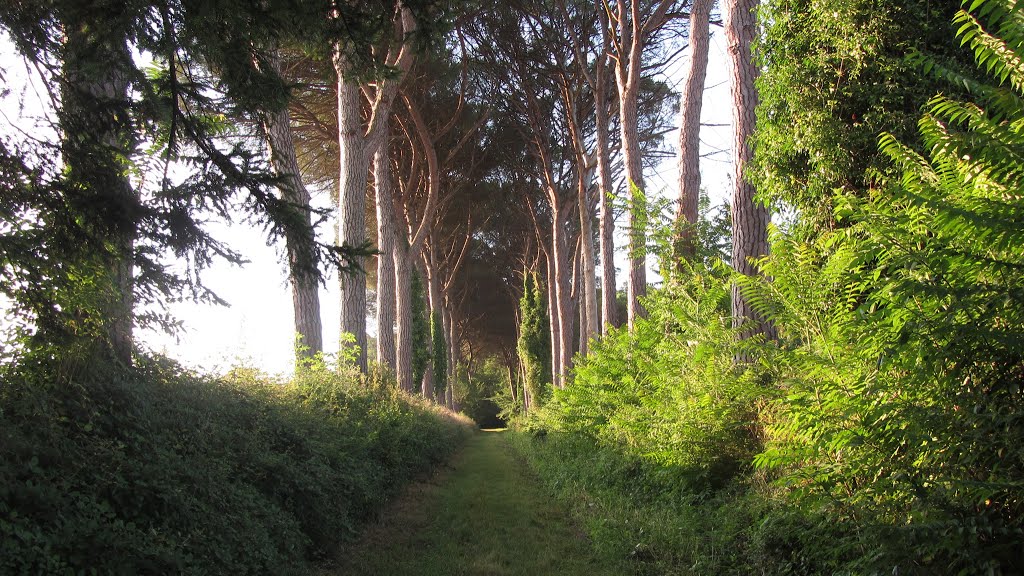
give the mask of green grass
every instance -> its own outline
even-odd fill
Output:
[[[518,430],[510,435],[510,444],[527,462],[531,470],[568,508],[589,536],[596,554],[607,563],[619,562],[626,567],[618,573],[642,576],[746,576],[750,574],[789,574],[784,570],[765,569],[765,559],[749,539],[758,536],[752,530],[765,504],[758,495],[738,484],[702,493],[694,491],[695,480],[686,470],[660,466],[622,453],[578,434],[551,432],[538,436]]]
[[[446,576],[585,575],[589,576],[618,575],[628,573],[624,566],[600,560],[583,532],[575,526],[567,509],[557,503],[517,457],[505,431],[486,431],[475,435],[447,469],[433,478],[417,485],[396,502],[378,524],[370,528],[358,544],[344,552],[341,565],[332,573],[349,576],[384,576],[391,575]]]

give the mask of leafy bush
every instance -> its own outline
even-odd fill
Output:
[[[730,325],[728,275],[722,266],[713,270],[697,264],[685,277],[685,282],[673,282],[661,290],[654,291],[645,304],[649,316],[638,320],[633,330],[616,329],[594,344],[590,355],[578,358],[572,385],[554,391],[552,399],[536,416],[533,425],[588,436],[607,446],[646,461],[687,470],[693,475],[699,491],[705,482],[723,483],[756,453],[756,424],[757,402],[764,390],[757,383],[758,368],[738,369],[733,366],[734,335]]]
[[[914,57],[930,71],[974,93],[974,103],[935,96],[920,124],[926,155],[885,134],[880,147],[901,178],[878,178],[870,194],[854,189],[833,196],[841,230],[773,232],[772,255],[760,264],[766,277],[741,279],[746,297],[780,329],[778,342],[748,344],[759,363],[741,371],[730,366],[735,345],[723,319],[723,281],[698,281],[678,292],[672,285],[650,300],[651,316],[631,333],[617,332],[598,345],[594,355],[579,362],[574,387],[558,392],[532,424],[539,429],[528,447],[532,464],[561,496],[575,501],[597,544],[618,555],[631,554],[640,572],[663,574],[1019,574],[1024,572],[1024,387],[1024,27],[1015,1],[975,0],[955,17],[961,36],[991,80],[966,77],[923,56]],[[742,465],[761,439],[765,443],[752,471]],[[744,474],[720,473],[734,461]],[[680,470],[704,471],[696,479]]]
[[[757,131],[753,137],[755,164],[750,171],[760,196],[782,206],[799,210],[799,221],[813,234],[834,224],[834,197],[849,194],[864,195],[871,187],[871,172],[892,168],[877,148],[877,135],[885,129],[908,141],[916,136],[915,125],[922,107],[937,90],[947,88],[938,79],[921,73],[903,57],[912,50],[926,51],[945,62],[968,64],[967,59],[959,57],[950,19],[961,3],[957,0],[912,0],[877,2],[870,0],[764,0],[759,14],[765,28],[756,52],[763,67],[758,82],[759,99]]]
[[[133,372],[95,370],[59,384],[41,368],[7,367],[0,390],[0,573],[221,574],[299,574],[309,572],[309,561],[326,556],[376,510],[400,484],[446,457],[468,430],[468,423],[389,388],[363,386],[345,370],[314,363],[290,382],[281,382],[249,369],[237,369],[220,380],[196,376],[161,358],[144,360]]]
[[[846,198],[838,212],[851,226],[805,245],[777,235],[766,269],[774,282],[751,290],[778,323],[786,340],[772,360],[786,393],[772,426],[770,447],[757,459],[760,465],[778,468],[797,503],[809,511],[855,525],[860,539],[841,567],[856,572],[1017,574],[1024,570],[1020,541],[1024,531],[1024,417],[1021,406],[1024,371],[1024,163],[1024,76],[1020,64],[1024,48],[1024,28],[1013,2],[973,1],[977,16],[962,10],[957,17],[962,37],[995,81],[986,83],[941,70],[977,95],[978,104],[937,96],[919,126],[929,153],[927,158],[885,134],[880,147],[902,171],[901,180],[884,182],[869,199]],[[987,34],[978,18],[986,18],[1002,37]]]

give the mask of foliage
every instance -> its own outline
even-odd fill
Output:
[[[698,219],[696,223],[689,223],[676,217],[676,207],[666,199],[650,201],[646,220],[649,224],[648,236],[649,240],[648,252],[658,255],[660,275],[664,278],[675,278],[685,279],[689,273],[689,267],[695,263],[709,269],[716,266],[720,263],[729,264],[732,256],[732,231],[730,206],[726,203],[712,207],[707,191],[702,189],[698,201]],[[679,240],[683,235],[683,227],[693,228],[693,253],[690,257],[684,254]],[[682,264],[683,259],[690,260],[688,264]]]
[[[432,356],[430,324],[428,320],[426,293],[422,278],[417,271],[413,271],[411,280],[412,320],[412,340],[413,360],[412,365],[414,386],[419,386],[422,381],[430,364]]]
[[[634,330],[615,329],[594,344],[590,354],[577,360],[573,385],[557,391],[531,425],[591,437],[599,444],[639,459],[681,471],[697,491],[730,478],[754,453],[756,401],[762,394],[754,369],[739,371],[732,364],[734,337],[729,318],[729,276],[722,266],[711,270],[695,265],[685,282],[674,282],[652,293],[645,305],[649,316],[637,320]]]
[[[578,363],[574,386],[558,392],[532,422],[531,463],[565,497],[576,501],[595,541],[615,555],[630,554],[646,573],[787,574],[1019,574],[1024,568],[1020,544],[1024,531],[1024,421],[1021,410],[1021,379],[1024,374],[1024,221],[1024,135],[1024,25],[1016,2],[977,0],[954,20],[989,81],[969,77],[935,56],[915,55],[909,61],[973,94],[973,103],[948,96],[934,96],[919,124],[925,154],[884,133],[879,152],[892,166],[878,168],[873,188],[854,184],[832,195],[838,231],[772,231],[772,254],[761,263],[764,278],[736,278],[750,302],[779,328],[779,339],[745,350],[758,361],[741,372],[729,364],[735,348],[724,320],[726,309],[699,303],[725,293],[725,277],[701,283],[697,266],[678,293],[673,282],[649,300],[650,317],[632,333],[614,332]],[[854,137],[835,157],[856,153],[862,144]],[[817,192],[806,182],[797,185],[809,203]],[[924,86],[931,81],[909,78],[907,85]],[[743,474],[729,474],[731,457]],[[751,451],[764,446],[749,470]],[[844,4],[831,17],[842,23]],[[888,111],[898,116],[907,112],[897,105]],[[777,158],[780,176],[789,168]],[[746,421],[745,438],[735,432]],[[832,173],[815,174],[825,182]]]
[[[522,393],[522,382],[517,378],[512,381],[511,386],[500,388],[497,392],[491,399],[497,409],[496,419],[507,425],[516,421],[524,415],[525,409]]]
[[[880,149],[902,173],[899,179],[883,180],[869,198],[846,197],[836,213],[850,227],[806,244],[778,235],[765,271],[775,279],[771,286],[750,287],[783,330],[783,347],[771,357],[787,396],[778,404],[768,449],[757,460],[760,465],[778,469],[801,505],[857,525],[860,540],[844,561],[847,570],[928,574],[933,572],[1011,574],[1024,568],[1019,542],[1024,530],[1024,416],[1020,409],[1024,335],[1024,237],[1023,233],[1024,77],[1020,64],[1024,48],[1024,27],[1014,3],[981,0],[956,16],[961,39],[973,49],[979,65],[992,79],[964,81],[977,103],[936,96],[919,124],[927,155],[922,155],[889,134],[882,135]],[[983,19],[999,36],[990,35],[981,25]]]
[[[600,447],[674,472],[681,482],[697,492],[723,484],[757,452],[756,431],[757,402],[764,394],[758,382],[760,367],[735,368],[732,359],[736,343],[729,316],[731,270],[715,255],[723,250],[730,231],[726,210],[713,211],[704,196],[695,238],[697,258],[691,261],[674,262],[675,223],[668,203],[644,202],[643,215],[636,218],[649,224],[650,247],[659,255],[667,280],[663,288],[652,290],[643,303],[648,315],[637,319],[632,330],[618,327],[593,343],[588,355],[576,358],[572,386],[554,391],[550,402],[525,423],[530,427],[588,437]]]
[[[836,194],[865,194],[870,186],[870,173],[890,168],[884,155],[877,153],[877,134],[888,130],[905,142],[913,138],[920,109],[943,85],[934,78],[920,73],[904,59],[912,51],[924,52],[947,64],[960,60],[950,20],[960,3],[956,0],[766,0],[761,10],[760,21],[765,23],[765,32],[756,49],[763,71],[757,83],[761,101],[754,138],[755,162],[750,172],[760,196],[779,206],[797,209],[806,233],[834,225],[833,198]]]
[[[219,380],[197,376],[162,358],[144,359],[133,372],[96,369],[67,384],[55,382],[42,367],[5,369],[0,387],[0,573],[45,573],[308,574],[311,560],[327,556],[346,539],[404,482],[444,459],[468,432],[467,422],[388,387],[368,387],[352,377],[355,368],[313,361],[292,381],[283,383],[242,366]]]
[[[550,321],[545,300],[545,292],[536,273],[526,272],[524,276],[523,294],[520,300],[520,310],[519,337],[517,343],[517,349],[524,389],[532,407],[539,407],[544,401],[551,384],[551,360]]]
[[[0,264],[4,271],[0,289],[24,321],[35,326],[29,345],[56,344],[68,357],[79,347],[105,340],[104,327],[131,314],[130,303],[161,304],[184,295],[218,302],[197,275],[217,258],[240,263],[242,256],[210,235],[201,222],[214,216],[228,221],[240,215],[265,228],[274,240],[305,224],[307,214],[273,194],[275,182],[259,152],[245,142],[243,126],[261,112],[281,108],[288,95],[284,85],[254,50],[300,30],[309,37],[328,35],[321,8],[305,2],[246,3],[229,0],[201,3],[117,0],[91,3],[68,1],[16,4],[0,13],[0,26],[34,70],[54,103],[51,125],[39,138],[8,133],[0,147],[0,168],[6,188],[0,203]],[[318,244],[303,247],[303,266],[311,270],[326,262],[348,269],[357,250]],[[357,46],[372,35],[368,10],[352,14],[348,29],[336,31]],[[174,325],[158,306],[140,307],[139,324]],[[113,270],[135,267],[134,288]],[[183,261],[170,266],[168,255]],[[132,50],[150,58],[131,58]]]
[[[468,416],[482,428],[491,428],[502,427],[505,421],[501,414],[496,398],[508,387],[507,369],[492,358],[488,358],[483,362],[475,365],[471,371],[465,366],[456,371],[456,377],[453,390],[456,403],[462,413]]]

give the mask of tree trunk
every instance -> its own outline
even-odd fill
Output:
[[[602,273],[601,281],[602,299],[601,333],[605,336],[610,328],[618,324],[616,302],[616,271],[614,261],[614,218],[612,197],[614,193],[612,182],[609,143],[609,108],[607,80],[608,71],[606,54],[599,59],[596,77],[595,104],[596,108],[596,155],[599,186],[599,207],[600,229],[599,238]]]
[[[640,300],[646,293],[646,205],[637,116],[639,83],[641,62],[642,40],[637,30],[633,33],[630,47],[626,56],[620,54],[616,65],[619,102],[620,133],[626,182],[628,187],[629,207],[626,213],[626,222],[629,238],[629,272],[627,284],[627,317],[629,328],[633,328],[637,319],[644,315]]]
[[[686,71],[680,111],[680,151],[679,164],[680,194],[677,218],[678,235],[675,248],[676,259],[693,258],[696,254],[696,224],[699,218],[699,203],[701,183],[699,139],[701,114],[709,48],[709,23],[713,0],[694,0],[691,7],[689,40],[691,52]]]
[[[393,184],[388,146],[382,145],[376,152],[374,160],[374,176],[377,223],[377,247],[379,254],[377,258],[377,361],[391,371],[396,371],[395,325],[396,321],[396,283],[395,262],[398,230],[393,203]]]
[[[423,256],[423,267],[426,274],[429,312],[431,331],[430,347],[433,352],[433,332],[434,322],[443,314],[440,290],[440,285],[436,263],[436,242],[432,239],[427,248],[426,252]],[[431,366],[426,372],[422,383],[421,392],[424,398],[435,401],[435,385],[433,377],[434,372]],[[432,363],[437,361],[433,359]]]
[[[311,358],[322,352],[322,327],[320,314],[319,287],[317,276],[314,269],[316,265],[314,250],[315,238],[310,215],[310,195],[302,180],[291,130],[288,109],[284,106],[279,112],[267,114],[263,120],[273,169],[282,182],[279,188],[282,199],[290,203],[301,213],[302,230],[288,233],[285,240],[289,264],[289,278],[292,289],[295,331],[298,337],[296,344],[296,368],[300,367],[303,358]],[[274,49],[269,56],[269,63],[276,74],[281,72],[279,55]]]
[[[579,296],[580,300],[581,319],[580,326],[580,349],[583,354],[587,354],[590,340],[599,334],[599,319],[597,303],[596,282],[596,270],[593,234],[593,216],[589,192],[593,173],[592,169],[587,168],[579,184],[578,208],[580,212],[581,256],[580,262],[581,292]]]
[[[416,29],[416,23],[410,10],[399,3],[399,21],[395,22],[395,33],[400,35],[401,40],[388,50],[383,63],[399,71],[395,77],[379,80],[372,86],[374,97],[371,105],[368,123],[363,120],[363,87],[346,75],[352,71],[342,46],[336,45],[333,52],[333,63],[337,78],[338,120],[340,157],[338,243],[356,247],[367,244],[367,234],[365,222],[366,194],[370,168],[377,149],[381,147],[388,134],[386,126],[391,113],[391,107],[400,85],[413,63],[412,46],[407,37]],[[357,364],[364,374],[367,370],[367,353],[366,316],[367,306],[365,277],[357,273],[342,276],[340,280],[341,296],[341,332],[354,335],[357,348]],[[357,264],[366,265],[363,257]]]
[[[396,374],[400,389],[411,393],[414,386],[413,380],[412,303],[411,285],[413,268],[412,263],[412,257],[407,247],[396,247],[394,254],[397,328],[396,333]]]
[[[396,354],[398,378],[403,389],[411,392],[418,383],[412,382],[412,314],[411,297],[408,293],[412,269],[433,226],[440,185],[440,169],[434,144],[425,122],[416,105],[407,95],[403,94],[403,98],[414,125],[415,131],[427,161],[428,170],[427,187],[427,198],[419,223],[414,224],[403,217],[405,233],[401,235],[401,246],[396,248],[395,253],[397,303],[396,312],[398,328],[397,349]],[[406,290],[407,295],[402,294],[402,289]]]
[[[349,65],[339,49],[335,51],[334,65],[337,76],[339,144],[341,153],[338,203],[339,215],[338,241],[340,245],[361,246],[367,242],[365,215],[365,203],[370,165],[375,151],[366,139],[361,107],[362,97],[360,85],[344,76],[349,72]],[[357,365],[364,374],[367,370],[367,353],[366,317],[367,303],[365,277],[363,273],[341,274],[340,283],[340,327],[342,334],[351,334],[355,339],[354,344],[357,348]],[[359,258],[358,265],[365,266],[365,258]]]
[[[444,396],[445,405],[451,408],[450,402],[451,396],[451,392],[455,382],[456,372],[455,368],[456,356],[456,347],[454,335],[454,324],[451,301],[446,298],[447,305],[444,307],[443,326],[446,340],[447,362],[447,385]]]
[[[574,303],[579,305],[579,332],[578,349],[582,354],[586,355],[589,340],[597,334],[599,321],[597,315],[594,254],[593,235],[593,213],[589,194],[593,179],[596,160],[586,152],[587,145],[578,113],[580,101],[579,91],[567,81],[563,81],[562,93],[566,108],[566,117],[575,150],[575,167],[577,192],[576,205],[579,215],[580,235],[576,250],[573,256],[573,274],[572,279]]]
[[[755,128],[755,111],[758,101],[755,83],[758,71],[751,54],[751,45],[756,33],[756,16],[757,0],[726,0],[724,20],[730,63],[733,105],[735,185],[732,204],[733,246],[733,265],[738,272],[750,276],[758,273],[751,260],[768,254],[767,229],[770,220],[767,207],[755,201],[755,188],[744,178],[744,171],[753,157],[749,139]],[[740,334],[741,340],[756,334],[772,335],[772,328],[766,321],[758,317],[739,291],[739,286],[732,287],[732,311],[734,327],[747,326]]]
[[[551,353],[551,383],[556,386],[562,371],[561,361],[562,357],[560,348],[561,344],[559,324],[559,316],[556,304],[557,300],[556,290],[557,278],[553,255],[550,249],[545,255],[547,270],[546,286],[547,296],[547,309],[549,317],[549,325]]]
[[[514,361],[506,359],[506,368],[509,381],[509,388],[510,398],[513,404],[518,400],[516,381],[516,373]]]
[[[572,368],[573,334],[573,326],[571,293],[571,268],[569,262],[570,255],[563,211],[556,205],[553,210],[552,229],[552,265],[549,270],[553,275],[549,281],[549,293],[553,288],[554,298],[550,306],[556,318],[554,326],[557,326],[557,339],[558,369],[553,385],[562,389],[567,383],[567,377]]]
[[[127,164],[122,158],[133,154],[136,143],[128,109],[129,70],[132,66],[130,53],[124,40],[99,37],[88,21],[73,18],[63,23],[66,36],[66,56],[63,65],[68,82],[63,91],[60,122],[63,133],[62,149],[66,178],[85,195],[93,196],[91,203],[115,214],[87,224],[107,231],[103,239],[107,245],[101,255],[106,277],[98,287],[91,286],[83,290],[97,289],[99,293],[83,296],[86,301],[99,299],[98,313],[106,334],[88,334],[101,340],[96,343],[101,354],[125,365],[132,365],[134,312],[134,251],[137,228],[139,198],[128,177]],[[116,225],[110,228],[110,220],[116,217]]]

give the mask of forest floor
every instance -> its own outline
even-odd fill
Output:
[[[339,576],[542,576],[551,575],[620,576],[630,571],[623,566],[609,566],[598,560],[585,534],[575,526],[567,510],[556,502],[520,460],[503,431],[483,431],[474,435],[446,467],[431,478],[413,485],[385,511],[378,522],[368,527],[360,541],[342,550],[337,566],[326,573]]]

